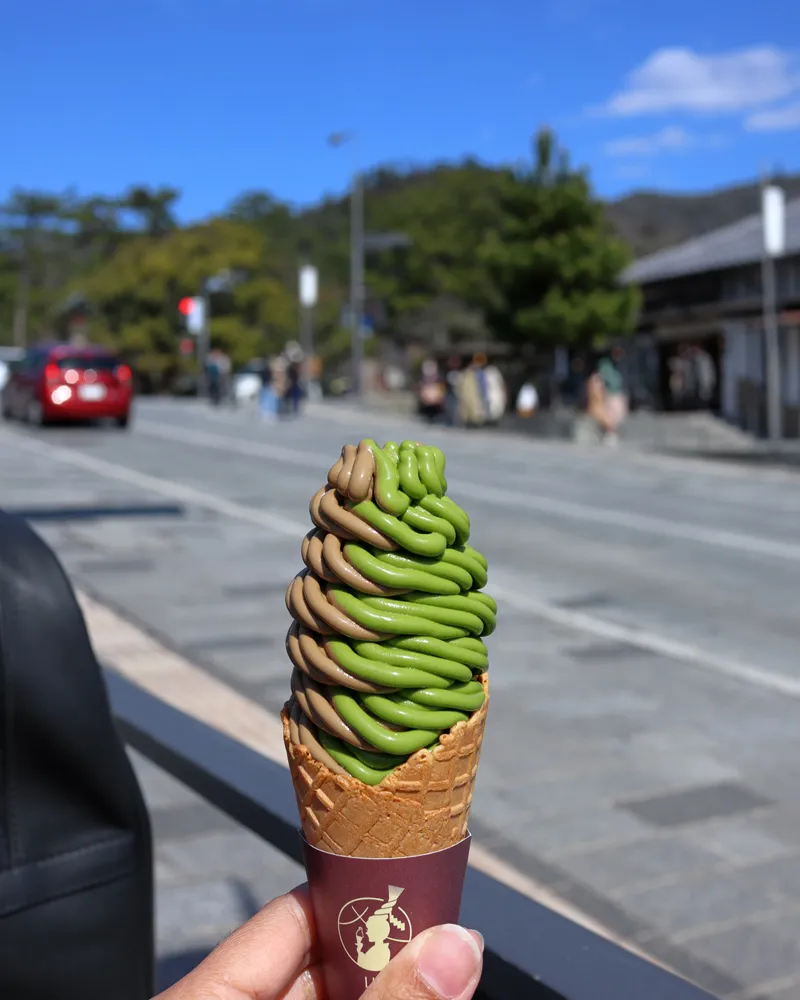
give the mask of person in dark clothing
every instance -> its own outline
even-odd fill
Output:
[[[290,361],[287,367],[286,376],[285,411],[287,414],[295,416],[299,414],[302,397],[301,372],[300,363],[296,361]]]
[[[216,357],[212,351],[206,369],[206,376],[209,398],[214,407],[220,404],[222,392],[222,374],[220,366]]]

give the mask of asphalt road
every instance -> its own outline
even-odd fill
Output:
[[[252,413],[209,410],[193,403],[141,400],[132,430],[0,428],[0,504],[7,508],[174,503],[184,507],[182,516],[47,523],[40,526],[80,585],[168,639],[206,669],[274,711],[286,698],[289,672],[281,641],[288,622],[282,591],[300,565],[299,542],[309,525],[307,505],[345,442],[421,436],[446,450],[451,495],[471,513],[474,543],[490,559],[489,587],[501,605],[498,630],[490,640],[493,701],[474,810],[474,835],[518,869],[720,996],[800,997],[800,581],[800,475],[525,441],[502,434],[423,430],[407,422],[322,406],[295,423],[261,424]]]

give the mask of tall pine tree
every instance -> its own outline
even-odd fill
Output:
[[[534,139],[534,167],[508,175],[502,194],[500,223],[487,234],[480,255],[491,277],[486,310],[487,322],[497,337],[516,345],[592,347],[601,344],[606,338],[626,334],[633,328],[639,303],[638,290],[619,285],[619,275],[630,259],[627,247],[612,234],[601,203],[594,197],[586,174],[570,168],[567,156],[549,130],[541,130]]]

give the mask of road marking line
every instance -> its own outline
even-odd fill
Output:
[[[713,653],[649,631],[621,625],[558,606],[527,595],[524,581],[517,582],[508,574],[504,579],[501,572],[499,586],[495,574],[490,588],[493,595],[510,606],[538,616],[555,624],[604,639],[624,643],[761,689],[800,699],[800,680],[728,658]],[[217,512],[232,518],[265,527],[283,536],[300,538],[307,533],[308,526],[284,517],[243,505],[191,487],[161,479],[74,451],[27,439],[11,442],[19,447],[118,481],[122,481]]]
[[[666,658],[730,678],[764,690],[795,698],[800,698],[800,680],[753,665],[719,655],[647,630],[618,624],[546,602],[527,595],[523,580],[518,587],[495,583],[495,576],[489,588],[493,597],[516,609],[528,612],[558,625],[606,640],[630,645]]]
[[[274,714],[167,647],[109,607],[83,591],[76,591],[98,659],[115,671],[181,712],[189,715],[288,769],[281,722]],[[645,953],[617,936],[559,896],[516,869],[479,843],[472,841],[469,862],[472,867],[569,919],[645,957]]]
[[[509,499],[508,492],[450,479],[453,491],[470,498],[515,509],[541,513],[581,523],[592,523],[682,541],[689,541],[744,554],[774,558],[800,563],[800,544],[774,540],[728,531],[703,527],[625,511],[618,511],[527,493],[520,493]],[[262,442],[244,441],[206,431],[166,428],[160,425],[141,421],[137,427],[142,434],[166,440],[235,452],[243,455],[274,459],[305,468],[325,469],[332,461],[331,456],[303,453],[285,447]]]
[[[84,469],[106,478],[129,484],[171,498],[211,510],[229,517],[267,528],[280,535],[301,538],[308,532],[309,526],[282,516],[247,506],[187,485],[154,476],[71,449],[52,445],[26,437],[3,436],[2,440],[23,451],[38,454],[75,467]]]

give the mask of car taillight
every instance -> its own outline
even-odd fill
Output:
[[[118,380],[124,382],[130,381],[132,374],[131,370],[128,366],[123,364],[118,366],[115,371],[115,374]]]
[[[62,373],[60,367],[56,364],[46,364],[44,371],[45,380],[49,383],[61,382],[62,378]]]

